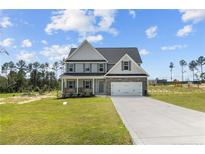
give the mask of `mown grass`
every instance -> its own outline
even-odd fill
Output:
[[[156,99],[160,100],[176,105],[200,111],[205,112],[205,91],[204,89],[189,87],[184,87],[166,86],[150,86],[149,88],[149,92],[150,96]]]
[[[30,103],[26,104],[6,104],[0,105],[0,144],[131,144],[131,139],[129,134],[119,117],[110,99],[110,98],[95,97],[93,98],[87,98],[65,99],[48,98]],[[68,101],[68,105],[62,105],[63,101]]]

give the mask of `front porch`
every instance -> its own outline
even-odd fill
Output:
[[[78,97],[98,95],[104,95],[105,93],[105,81],[104,79],[88,78],[61,78],[61,88],[62,96],[65,97],[70,97],[74,96]]]

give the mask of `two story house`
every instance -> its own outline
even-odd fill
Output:
[[[78,94],[84,90],[90,90],[93,94],[98,95],[126,95],[141,96],[147,94],[147,79],[148,75],[141,66],[142,61],[137,48],[129,48],[131,47],[123,48],[95,48],[86,40],[80,44],[79,48],[72,48],[68,56],[65,61],[65,72],[61,76],[61,90],[63,94],[69,93],[72,89],[72,92]]]

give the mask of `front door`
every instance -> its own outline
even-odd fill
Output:
[[[99,81],[99,93],[104,93],[104,81]]]

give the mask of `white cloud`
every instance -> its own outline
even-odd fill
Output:
[[[180,13],[182,13],[182,19],[184,22],[193,21],[193,23],[196,23],[201,21],[205,19],[205,10],[196,9],[194,10],[180,10]]]
[[[35,53],[30,52],[26,51],[20,51],[20,52],[17,56],[17,60],[22,60],[29,61],[33,61],[35,57]]]
[[[139,51],[140,55],[144,56],[142,55],[147,55],[151,53],[149,51],[145,49],[142,49]]]
[[[175,44],[177,45],[165,46],[161,47],[161,50],[166,51],[173,51],[179,49],[186,48],[187,46],[188,45],[183,45]]]
[[[41,40],[41,43],[45,45],[47,45],[49,43],[45,40]]]
[[[115,28],[112,27],[112,23],[113,24],[115,20],[116,10],[94,10],[94,17],[97,18],[98,18],[99,16],[100,20],[97,25],[99,26],[96,26],[96,31],[103,31],[108,32],[114,35],[117,35],[118,33]]]
[[[176,35],[179,37],[185,37],[189,35],[192,31],[192,25],[187,25],[185,26],[181,29],[179,29]]]
[[[152,26],[150,27],[145,31],[147,38],[153,38],[157,36],[157,31],[158,27],[156,26]]]
[[[13,43],[14,39],[12,38],[7,38],[1,41],[0,42],[0,46],[7,47],[11,47],[9,46],[13,45]]]
[[[136,16],[136,12],[133,10],[127,10],[129,11],[129,15],[133,18],[137,17]]]
[[[6,28],[10,26],[12,26],[12,24],[9,17],[2,17],[4,18],[0,18],[0,28]]]
[[[54,16],[51,17],[51,23],[50,23],[46,26],[45,30],[48,34],[52,34],[53,32],[57,30],[68,31],[78,31],[79,33],[83,33],[93,31],[94,29],[93,25],[91,24],[96,21],[94,20],[93,16],[86,15],[88,11],[84,10],[64,10],[62,11],[57,11]]]
[[[73,31],[78,32],[78,33],[81,37],[85,36],[89,33],[94,33],[99,32],[101,31],[110,33],[116,36],[117,32],[112,26],[115,20],[115,16],[116,12],[115,10],[63,10],[61,11],[57,11],[54,16],[51,17],[51,22],[46,26],[45,31],[49,34],[54,34],[52,33],[59,31],[57,30],[68,31]]]
[[[70,51],[71,46],[72,47],[76,47],[76,45],[72,44],[68,45],[61,45],[63,46],[57,45],[53,45],[49,47],[45,47],[44,46],[43,51],[39,52],[43,55],[48,58],[48,59],[53,61],[54,60],[62,60],[62,59],[67,57]]]
[[[90,42],[95,42],[102,41],[103,40],[103,36],[99,34],[97,35],[92,35],[87,37],[87,40]]]
[[[32,42],[28,39],[26,39],[22,41],[22,47],[26,48],[31,47],[32,47]]]

